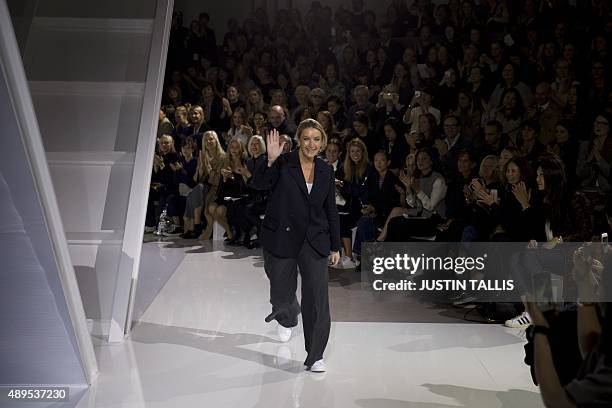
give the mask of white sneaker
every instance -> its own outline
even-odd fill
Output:
[[[529,326],[532,322],[532,321],[528,313],[526,311],[521,314],[511,319],[507,320],[504,324],[506,327],[513,328],[524,328]]]
[[[292,330],[291,328],[287,328],[279,324],[278,323],[277,331],[279,339],[282,342],[286,342],[290,339],[292,334]]]
[[[337,264],[330,267],[333,269],[346,269],[344,265],[346,261],[350,259],[350,258],[344,255],[339,259],[339,260]]]
[[[316,361],[310,368],[310,370],[311,372],[322,373],[327,371],[327,368],[323,359]]]
[[[352,269],[356,267],[357,265],[357,263],[352,259],[346,256],[344,256],[342,260],[342,265],[344,269]]]

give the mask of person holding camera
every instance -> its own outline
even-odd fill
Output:
[[[440,124],[441,116],[440,110],[432,106],[432,91],[426,90],[416,91],[403,117],[403,120],[406,125],[410,125],[410,130],[419,133],[421,132],[419,125],[419,117],[423,114],[431,113],[435,117],[437,126]]]
[[[534,347],[533,364],[535,371],[535,381],[539,388],[545,406],[557,408],[590,407],[612,407],[612,313],[609,302],[601,302],[609,299],[612,294],[611,262],[611,250],[606,241],[601,243],[587,243],[574,252],[572,273],[578,289],[577,322],[578,347],[582,358],[582,363],[574,378],[564,386],[555,362],[568,357],[564,354],[556,355],[551,347],[552,333],[550,322],[530,294],[523,297],[524,306],[534,322],[528,330],[527,337]]]

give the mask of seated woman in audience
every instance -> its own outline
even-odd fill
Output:
[[[228,131],[223,134],[223,137],[226,144],[233,138],[239,138],[245,146],[249,139],[252,135],[252,129],[248,124],[248,120],[245,108],[237,107],[233,112],[231,120],[231,125]]]
[[[382,150],[376,153],[374,157],[374,170],[365,182],[366,190],[366,202],[362,205],[361,216],[357,223],[357,229],[353,246],[353,251],[358,257],[361,253],[362,243],[374,240],[378,229],[382,228],[392,209],[396,207],[400,206],[400,196],[398,190],[399,179],[389,169],[390,160],[386,152]]]
[[[476,171],[477,162],[475,157],[471,150],[464,149],[458,153],[457,166],[458,171],[454,178],[449,182],[446,197],[446,221],[437,226],[440,231],[438,235],[438,240],[456,242],[460,240],[463,229],[467,225],[469,217],[469,200],[467,199],[471,194],[473,187],[471,187],[472,183],[478,181]]]
[[[531,205],[531,199],[534,182],[533,171],[525,158],[515,157],[505,164],[505,186],[498,194],[499,196],[497,200],[492,193],[482,190],[477,193],[478,201],[491,208],[491,216],[497,226],[491,239],[495,241],[527,242],[532,235],[532,224],[526,211]]]
[[[403,185],[398,185],[397,190],[400,197],[400,206],[393,208],[389,214],[381,231],[375,241],[382,242],[386,240],[388,225],[391,219],[401,216],[405,214],[409,214],[409,209],[405,199],[406,197],[406,191]],[[398,175],[400,179],[408,177],[409,178],[415,174],[416,168],[416,153],[407,154],[404,164],[404,168],[401,169]]]
[[[445,199],[447,191],[447,186],[443,176],[434,169],[434,160],[435,154],[431,148],[422,148],[416,153],[416,170],[414,176],[409,176],[404,173],[400,173],[400,179],[406,189],[406,202],[409,208],[407,216],[393,218],[388,222],[386,241],[393,242],[402,242],[410,240],[414,237],[432,236],[438,232],[438,225],[445,221],[446,213],[446,206]]]
[[[247,184],[252,174],[246,167],[246,151],[240,139],[235,138],[229,141],[226,157],[220,170],[221,178],[217,196],[214,202],[208,204],[207,211],[214,221],[218,222],[224,229],[227,235],[226,242],[233,244],[237,242],[241,232],[241,226],[236,224],[236,210],[240,208],[239,201],[244,199],[247,192]]]
[[[547,271],[553,271],[557,274],[563,275],[565,271],[565,252],[559,249],[570,234],[572,224],[569,215],[568,206],[566,177],[563,163],[557,155],[545,154],[539,162],[536,173],[537,188],[530,200],[530,205],[523,209],[523,217],[528,221],[531,228],[528,238],[527,250],[515,254],[511,259],[511,271],[521,294],[533,293],[532,278]],[[528,313],[519,305],[519,315],[506,321],[505,325],[509,327],[526,327],[532,322]]]
[[[213,84],[209,82],[204,82],[202,86],[202,92],[201,90],[202,100],[201,105],[203,109],[205,121],[211,129],[227,129],[230,124],[230,117],[232,116],[232,112],[229,101],[215,92]]]
[[[336,126],[332,114],[327,110],[322,110],[317,113],[316,118],[317,122],[321,124],[327,135],[332,135],[336,130]]]
[[[179,162],[179,157],[176,152],[173,138],[168,135],[163,135],[158,140],[158,152],[154,155],[153,169],[151,179],[151,185],[148,203],[146,227],[155,227],[157,223],[155,216],[155,211],[154,202],[158,200],[161,209],[167,208],[167,215],[172,218],[174,225],[180,225],[179,196],[180,198],[177,179],[175,176],[175,167]]]
[[[344,255],[340,262],[342,266],[347,267],[355,266],[351,242],[352,236],[352,229],[361,215],[361,210],[366,201],[366,189],[365,184],[371,172],[371,170],[368,159],[368,152],[366,147],[362,140],[356,138],[351,140],[347,143],[346,152],[343,165],[344,178],[340,179],[336,178],[336,185],[341,196],[347,202],[343,205],[338,205],[338,209],[340,218],[340,234],[344,250]]]
[[[327,103],[327,109],[332,115],[335,124],[338,130],[343,130],[346,126],[346,113],[343,104],[337,96],[333,95],[328,98]]]
[[[251,241],[252,231],[256,228],[258,239],[260,235],[259,227],[260,225],[260,216],[265,213],[266,199],[266,192],[256,190],[248,188],[246,199],[237,202],[238,208],[234,217],[239,230],[244,232],[242,243],[246,248],[251,249],[259,246],[259,241]],[[246,159],[245,166],[247,170],[246,174],[253,174],[257,166],[264,162],[266,158],[266,146],[262,137],[258,135],[253,135],[249,141],[247,147],[248,158]]]
[[[266,113],[262,111],[257,111],[252,117],[252,124],[253,134],[258,135],[265,135],[268,130],[268,117]]]
[[[592,136],[589,140],[580,142],[576,170],[579,185],[582,190],[592,193],[593,197],[597,200],[596,196],[603,197],[612,192],[612,180],[611,176],[612,154],[612,136],[610,136],[610,131],[612,116],[607,113],[603,112],[595,117]]]
[[[258,112],[265,112],[268,110],[266,104],[265,104],[263,95],[260,89],[256,87],[253,88],[248,91],[248,97],[246,103],[246,107],[245,107],[248,117],[254,116]]]
[[[374,154],[380,149],[382,148],[382,138],[380,138],[369,128],[370,122],[367,114],[363,111],[357,111],[354,116],[354,120],[352,124],[352,127],[356,136],[363,141],[366,146],[370,156],[369,158],[373,159]]]
[[[208,213],[208,205],[216,199],[218,187],[220,182],[222,165],[226,155],[215,131],[206,131],[202,137],[202,149],[199,155],[197,168],[194,179],[197,183],[188,195],[186,209],[184,216],[186,225],[193,225],[193,230],[185,228],[184,238],[189,239],[198,238],[206,240],[210,238],[212,233],[213,221],[212,215]],[[201,217],[203,209],[205,214],[206,227],[202,233]]]
[[[172,85],[166,88],[166,97],[163,103],[173,105],[176,109],[184,103],[182,96],[182,92],[180,87],[176,85]]]
[[[456,107],[450,113],[456,116],[459,121],[461,129],[460,133],[469,139],[474,145],[478,138],[480,133],[480,126],[482,113],[476,104],[475,104],[471,93],[465,90],[462,90],[458,92]]]
[[[533,95],[529,86],[519,80],[518,75],[519,72],[516,66],[509,62],[504,64],[501,70],[502,80],[494,89],[490,97],[489,102],[489,107],[496,107],[503,103],[504,93],[511,89],[517,92],[522,106],[531,106],[533,99]]]
[[[499,156],[498,165],[498,171],[499,177],[501,182],[505,182],[505,168],[507,163],[512,159],[520,156],[520,152],[516,147],[510,146],[506,146],[501,152]]]
[[[564,164],[566,171],[568,185],[570,189],[574,190],[576,187],[576,172],[572,170],[576,168],[578,155],[578,148],[579,144],[572,125],[569,121],[563,120],[558,122],[555,129],[555,138],[552,144],[549,146],[548,151],[560,157]]]
[[[347,91],[346,87],[341,81],[339,77],[338,66],[334,63],[327,63],[323,76],[320,80],[318,86],[325,90],[329,96],[337,98],[339,103],[344,103],[346,97]]]
[[[385,121],[383,129],[386,139],[383,145],[383,150],[385,150],[390,160],[389,170],[396,175],[397,175],[400,169],[403,165],[407,154],[408,154],[408,146],[404,137],[401,136],[403,132],[403,124],[398,120],[394,118],[390,118]]]
[[[419,131],[411,131],[407,134],[411,136],[415,134],[415,143],[407,139],[408,144],[411,146],[410,154],[416,154],[416,150],[425,147],[433,147],[435,140],[440,137],[436,121],[435,116],[430,113],[426,113],[419,116],[418,120],[419,122]]]
[[[541,155],[545,152],[546,148],[538,139],[540,128],[539,122],[532,120],[526,120],[523,124],[518,142],[518,147],[521,157],[525,158],[534,169]]]
[[[420,116],[428,113],[434,116],[436,125],[439,125],[441,118],[441,114],[440,110],[432,106],[432,90],[424,90],[422,91],[416,91],[414,96],[407,109],[404,115],[403,120],[406,125],[410,125],[410,131],[422,132],[420,128],[421,123],[419,120]]]
[[[175,127],[174,134],[178,140],[182,140],[188,136],[193,134],[193,127],[189,121],[187,108],[184,106],[178,106],[175,112]]]
[[[467,220],[461,236],[461,242],[488,241],[491,234],[495,226],[493,222],[487,207],[478,201],[478,194],[481,190],[491,195],[496,201],[502,185],[499,173],[498,158],[494,155],[488,155],[483,158],[480,165],[478,180],[473,180],[464,192],[464,196],[467,204]]]

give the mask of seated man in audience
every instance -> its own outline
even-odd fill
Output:
[[[489,155],[499,156],[504,148],[506,147],[508,140],[502,135],[503,127],[500,121],[492,120],[487,122],[484,128],[484,145],[480,153],[480,157],[485,157]]]
[[[284,109],[280,105],[275,105],[270,108],[268,117],[270,130],[276,129],[280,134],[285,134],[292,138],[294,136],[296,128],[288,123],[286,118]]]
[[[165,106],[160,108],[158,127],[157,130],[157,136],[158,140],[162,135],[174,135],[174,126],[171,121],[167,118]],[[177,148],[179,146],[174,146]]]
[[[442,166],[443,174],[447,179],[451,179],[458,173],[457,164],[459,153],[463,150],[471,150],[472,148],[471,143],[460,132],[460,124],[458,118],[453,115],[447,115],[443,122],[444,138],[435,140],[434,145],[438,153]]]
[[[539,142],[545,145],[548,145],[555,140],[555,129],[557,124],[561,118],[561,107],[552,98],[551,85],[547,82],[542,82],[536,86],[533,105],[527,110],[527,118],[539,122],[540,127]]]

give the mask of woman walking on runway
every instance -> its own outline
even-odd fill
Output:
[[[265,271],[270,281],[270,298],[272,312],[265,321],[277,320],[279,338],[283,341],[288,341],[293,327],[298,324],[298,315],[301,309],[306,350],[308,355],[304,363],[307,369],[314,372],[326,372],[323,355],[329,336],[331,322],[328,298],[328,262],[334,265],[339,261],[340,238],[339,218],[335,201],[335,184],[333,168],[317,156],[325,147],[327,137],[321,125],[315,120],[307,119],[300,123],[296,133],[299,146],[297,150],[281,155],[284,145],[277,131],[273,129],[267,137],[268,159],[258,166],[251,181],[251,186],[256,189],[270,191],[262,230],[262,241]],[[298,269],[302,280],[302,303],[300,307],[296,297]]]

